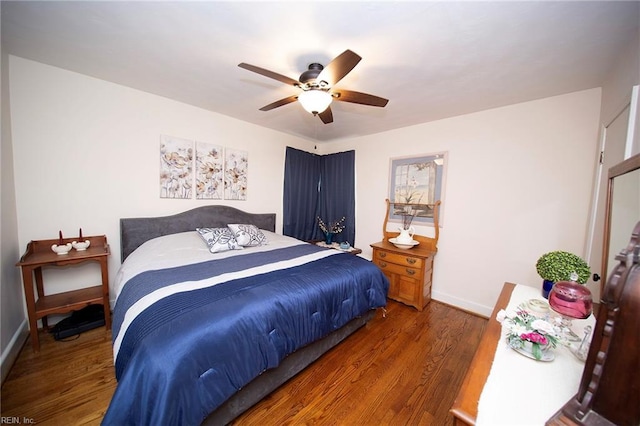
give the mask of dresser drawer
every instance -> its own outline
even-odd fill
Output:
[[[401,275],[413,278],[421,279],[422,276],[419,268],[400,265],[399,264],[391,263],[385,260],[375,259],[374,262],[383,272],[387,272]]]
[[[375,253],[375,261],[382,261],[387,263],[391,263],[403,266],[408,266],[417,269],[421,269],[424,262],[422,258],[414,257],[407,255],[403,255],[384,251],[376,250]]]

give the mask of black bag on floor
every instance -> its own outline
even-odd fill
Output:
[[[103,305],[90,305],[82,309],[73,312],[71,316],[62,320],[53,326],[50,331],[56,341],[72,336],[78,335],[85,331],[105,325]]]

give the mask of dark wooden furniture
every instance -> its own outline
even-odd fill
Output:
[[[600,295],[604,294],[608,275],[616,265],[615,257],[608,254],[616,255],[619,248],[627,242],[628,235],[640,214],[637,198],[640,188],[640,153],[608,169],[608,179],[603,240],[602,263],[602,278],[600,284]],[[612,242],[615,246],[611,247]]]
[[[47,315],[56,314],[62,314],[77,310],[92,304],[103,304],[106,329],[110,329],[109,283],[107,259],[110,253],[106,235],[82,238],[90,241],[90,247],[83,251],[72,249],[68,254],[60,255],[52,251],[51,246],[59,243],[59,239],[45,240],[34,240],[28,243],[27,248],[17,265],[21,267],[30,328],[31,341],[34,351],[39,351],[37,320],[42,319],[43,329],[48,329]],[[54,267],[75,265],[93,261],[99,262],[101,268],[102,284],[91,287],[49,295],[45,295],[42,270],[45,267]],[[74,239],[68,238],[61,241],[65,244]],[[37,294],[37,301],[34,292],[34,275]]]
[[[454,425],[475,425],[477,414],[478,403],[486,381],[489,375],[495,354],[497,343],[501,336],[501,325],[496,319],[496,314],[507,306],[511,297],[515,284],[509,283],[505,283],[487,325],[470,366],[466,374],[459,392],[450,411],[454,418]]]
[[[414,307],[422,311],[431,299],[431,294],[433,267],[434,258],[437,252],[437,243],[439,235],[438,212],[439,200],[434,205],[434,222],[435,234],[434,238],[414,234],[413,239],[421,244],[408,249],[400,249],[390,243],[389,238],[397,237],[397,232],[386,231],[391,203],[386,199],[387,209],[383,226],[383,240],[370,245],[373,249],[373,261],[384,273],[390,282],[388,297],[392,299]]]

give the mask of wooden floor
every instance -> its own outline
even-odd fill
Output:
[[[390,301],[385,318],[379,311],[371,322],[236,420],[235,425],[449,425],[454,422],[448,413],[488,320],[452,308],[432,301],[423,312]],[[25,418],[40,425],[100,424],[116,386],[112,361],[110,333],[101,328],[84,333],[75,341],[57,343],[50,335],[41,334],[41,352],[34,354],[29,343],[24,347],[1,390],[1,416]]]

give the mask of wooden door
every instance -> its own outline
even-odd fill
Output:
[[[592,209],[592,216],[589,243],[590,247],[587,248],[587,260],[593,274],[603,275],[602,261],[606,196],[607,190],[607,175],[609,168],[624,160],[629,123],[630,103],[627,103],[616,116],[603,126],[602,135],[600,162],[597,166],[596,175],[598,179],[594,186],[594,193]],[[600,300],[600,284],[590,279],[587,284],[595,300]]]

